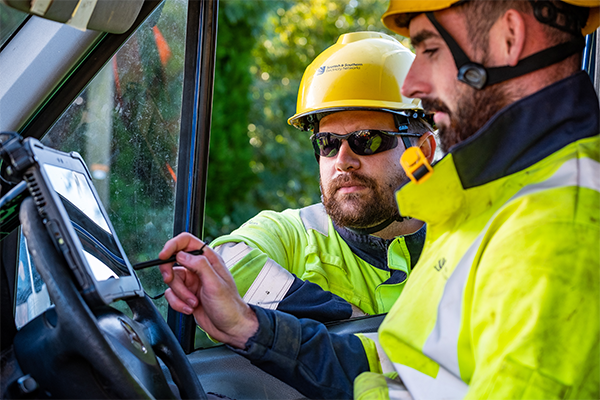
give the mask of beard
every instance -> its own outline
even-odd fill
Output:
[[[320,184],[323,204],[327,213],[337,226],[362,229],[374,226],[390,218],[399,219],[400,215],[395,199],[394,192],[407,177],[401,170],[392,175],[380,186],[375,179],[353,172],[349,172],[332,180],[326,189],[321,180]],[[342,184],[351,182],[371,189],[366,193],[339,193],[338,190]]]
[[[429,112],[441,111],[447,114],[450,120],[450,126],[439,126],[438,134],[440,139],[440,146],[445,154],[451,147],[463,141],[472,136],[489,120],[508,103],[507,98],[507,94],[501,85],[498,84],[479,90],[472,88],[461,82],[457,82],[461,87],[457,96],[456,95],[455,111],[453,111],[443,102],[439,99],[423,99],[422,104],[425,110]]]

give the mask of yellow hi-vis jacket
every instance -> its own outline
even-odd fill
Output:
[[[425,228],[411,235],[400,236],[391,240],[385,240],[369,235],[360,235],[345,231],[343,238],[336,229],[321,203],[296,210],[286,210],[282,212],[263,211],[230,234],[216,239],[210,244],[223,258],[234,278],[240,294],[247,303],[270,309],[278,309],[300,317],[307,317],[322,321],[350,318],[352,312],[350,303],[370,315],[388,312],[402,291],[407,276],[421,251]],[[362,258],[348,243],[354,243],[366,249],[367,255],[380,255],[381,265],[376,266]]]
[[[427,222],[428,230],[423,252],[402,294],[379,329],[378,344],[392,364],[382,372],[392,372],[387,376],[371,373],[362,374],[355,380],[355,399],[413,398],[417,399],[552,399],[557,398],[600,399],[600,149],[598,100],[586,74],[579,73],[505,109],[473,137],[455,147],[436,165],[430,179],[420,184],[407,184],[396,193],[400,212]]]

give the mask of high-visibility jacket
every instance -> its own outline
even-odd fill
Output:
[[[353,381],[355,399],[520,398],[600,398],[599,302],[600,240],[600,184],[599,103],[588,76],[581,72],[505,108],[472,137],[451,149],[451,153],[435,165],[431,179],[419,185],[408,184],[400,190],[398,198],[401,212],[413,212],[429,224],[424,250],[403,292],[379,329],[380,343],[371,335],[330,334],[322,324],[276,311],[254,308],[260,325],[257,332],[238,353],[311,398],[351,399]],[[370,371],[362,374],[356,363],[365,363],[367,358]]]
[[[286,210],[282,212],[264,211],[230,234],[216,239],[210,244],[222,257],[233,275],[240,294],[246,302],[268,309],[278,309],[300,317],[308,317],[321,321],[345,319],[352,315],[351,303],[367,314],[377,314],[389,311],[404,287],[407,276],[420,253],[425,234],[425,227],[413,234],[386,240],[370,235],[363,235],[334,226],[321,203],[298,210]]]
[[[379,343],[413,399],[487,399],[548,399],[555,398],[600,399],[600,149],[598,100],[587,75],[580,72],[506,108],[473,137],[458,145],[436,165],[430,179],[420,184],[407,184],[396,193],[400,211],[427,222],[428,230],[423,253],[402,294],[379,329]],[[355,397],[362,399],[406,398],[407,394],[395,380],[367,373],[356,380]]]

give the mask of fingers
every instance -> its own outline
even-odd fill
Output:
[[[173,267],[173,277],[169,284],[170,288],[165,293],[165,297],[174,310],[187,314],[193,314],[196,320],[213,338],[240,348],[244,346],[247,341],[258,329],[258,322],[255,314],[239,295],[234,281],[222,258],[210,248],[205,247],[202,255],[193,255],[181,250],[192,250],[189,246],[198,245],[200,241],[192,237],[177,237],[174,243],[165,244],[166,255],[170,252],[175,252],[176,261],[182,266]]]
[[[169,287],[172,297],[177,299],[176,304],[182,309],[184,309],[184,305],[179,305],[179,301],[185,304],[189,310],[184,313],[191,313],[198,305],[199,301],[196,294],[201,283],[196,275],[192,272],[188,271],[183,267],[174,267],[173,271],[174,273],[174,277],[169,284]],[[165,297],[167,292],[165,290]]]
[[[232,282],[223,279],[216,269],[226,269],[220,259],[211,257],[216,262],[212,263],[207,255],[209,251],[213,254],[215,254],[212,250],[207,247],[205,249],[205,254],[196,256],[190,254],[185,252],[180,252],[176,254],[176,261],[189,271],[195,273],[202,283],[212,292],[216,292],[221,290],[228,286],[231,286]]]
[[[173,309],[178,312],[189,315],[193,313],[193,308],[192,308],[178,297],[172,290],[173,289],[169,288],[165,291],[165,298],[171,307]]]
[[[159,258],[163,259],[167,259],[176,253],[180,251],[189,251],[199,249],[205,244],[199,239],[191,234],[186,232],[180,234],[166,242],[163,248],[159,254]]]
[[[202,241],[189,233],[185,232],[167,241],[160,253],[159,252],[158,258],[166,260],[175,254],[181,251],[189,251],[199,249],[205,244]],[[165,264],[159,266],[160,271],[166,284],[170,284],[173,278],[173,263]]]

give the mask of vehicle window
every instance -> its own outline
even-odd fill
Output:
[[[166,241],[172,237],[177,158],[183,79],[184,51],[187,1],[183,0],[168,0],[156,10],[91,82],[41,140],[44,144],[63,151],[76,151],[82,155],[93,177],[93,181],[131,264],[155,258]],[[144,288],[150,296],[159,296],[165,288],[157,268],[137,271]],[[155,302],[165,319],[167,306],[163,297]],[[27,272],[28,254],[21,252],[20,261]]]
[[[219,7],[216,68],[204,234],[207,240],[229,233],[262,210],[269,209],[279,211],[289,208],[301,208],[320,201],[318,170],[308,133],[299,131],[287,124],[287,119],[295,113],[297,91],[304,71],[313,58],[335,42],[341,34],[356,31],[378,31],[394,36],[409,46],[408,39],[395,35],[384,27],[380,19],[388,4],[379,0],[350,0],[262,1],[220,0]]]
[[[379,21],[388,4],[379,0],[344,0],[266,1],[220,0],[219,7],[216,65],[204,236],[207,241],[230,232],[264,209],[282,211],[288,208],[301,208],[320,201],[318,170],[308,132],[301,132],[287,124],[287,119],[295,113],[297,93],[304,70],[314,57],[333,44],[341,34],[356,31],[376,31],[394,35]],[[212,343],[198,330],[196,337],[196,347],[208,346]],[[408,39],[396,36],[408,46]]]
[[[3,46],[6,41],[10,39],[11,35],[16,31],[21,24],[28,16],[28,14],[22,12],[11,8],[0,2],[0,47]]]

